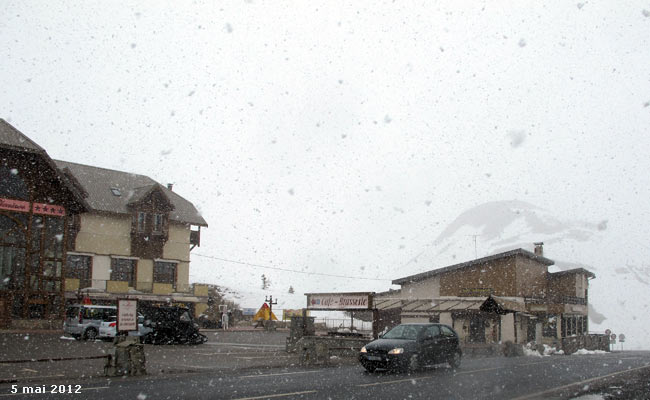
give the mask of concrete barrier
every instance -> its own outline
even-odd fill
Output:
[[[298,340],[295,346],[296,350],[300,352],[300,365],[325,365],[330,363],[330,357],[334,356],[348,358],[353,358],[357,356],[359,351],[365,344],[369,343],[373,339],[363,338],[348,338],[317,336],[304,336]]]

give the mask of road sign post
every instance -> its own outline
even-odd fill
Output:
[[[613,333],[610,336],[610,344],[613,351],[614,348],[615,343],[616,345],[616,341],[617,335]]]
[[[118,299],[116,327],[116,333],[119,335],[127,335],[129,331],[135,331],[138,329],[137,322],[137,300],[129,299]]]

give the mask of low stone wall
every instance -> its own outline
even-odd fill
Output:
[[[587,335],[567,337],[562,339],[562,349],[565,354],[571,354],[580,349],[593,350],[610,351],[609,346],[609,336],[602,334],[591,334]]]
[[[461,349],[464,357],[471,358],[478,358],[499,356],[510,355],[509,352],[510,349],[506,350],[506,344],[465,344],[461,343]]]
[[[316,336],[304,336],[296,342],[294,348],[300,355],[300,363],[303,365],[315,365],[328,364],[330,361],[330,357],[334,356],[342,358],[356,358],[361,348],[372,340],[368,338],[347,338]]]
[[[349,338],[322,336],[305,336],[293,343],[287,340],[287,352],[299,352],[301,364],[308,365],[328,364],[332,356],[343,358],[356,359],[360,348],[373,340],[368,338]],[[463,357],[469,358],[498,357],[504,356],[509,357],[524,356],[523,345],[510,342],[500,344],[462,344]],[[609,351],[609,339],[604,335],[586,335],[561,339],[561,348],[565,354],[571,354],[580,349]],[[539,351],[543,353],[543,346],[539,345]]]

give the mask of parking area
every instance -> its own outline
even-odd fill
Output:
[[[201,331],[209,338],[205,344],[195,346],[183,345],[145,345],[146,365],[147,373],[151,375],[170,373],[195,372],[210,370],[221,370],[286,366],[297,364],[298,356],[284,352],[287,332],[283,331],[272,332],[247,330],[243,331],[208,331]],[[0,382],[66,378],[82,378],[102,376],[105,359],[99,358],[80,360],[64,360],[70,358],[106,356],[111,353],[114,344],[104,341],[80,341],[65,337],[60,331],[46,333],[0,333]],[[64,359],[60,361],[39,362],[35,360],[50,359]],[[33,360],[30,362],[6,363],[6,361]]]

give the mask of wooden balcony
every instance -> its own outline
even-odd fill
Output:
[[[587,304],[587,299],[573,296],[562,296],[561,299],[561,303],[564,304],[585,305]]]
[[[190,233],[190,245],[192,245],[192,248],[198,246],[200,247],[200,230],[191,230]]]

